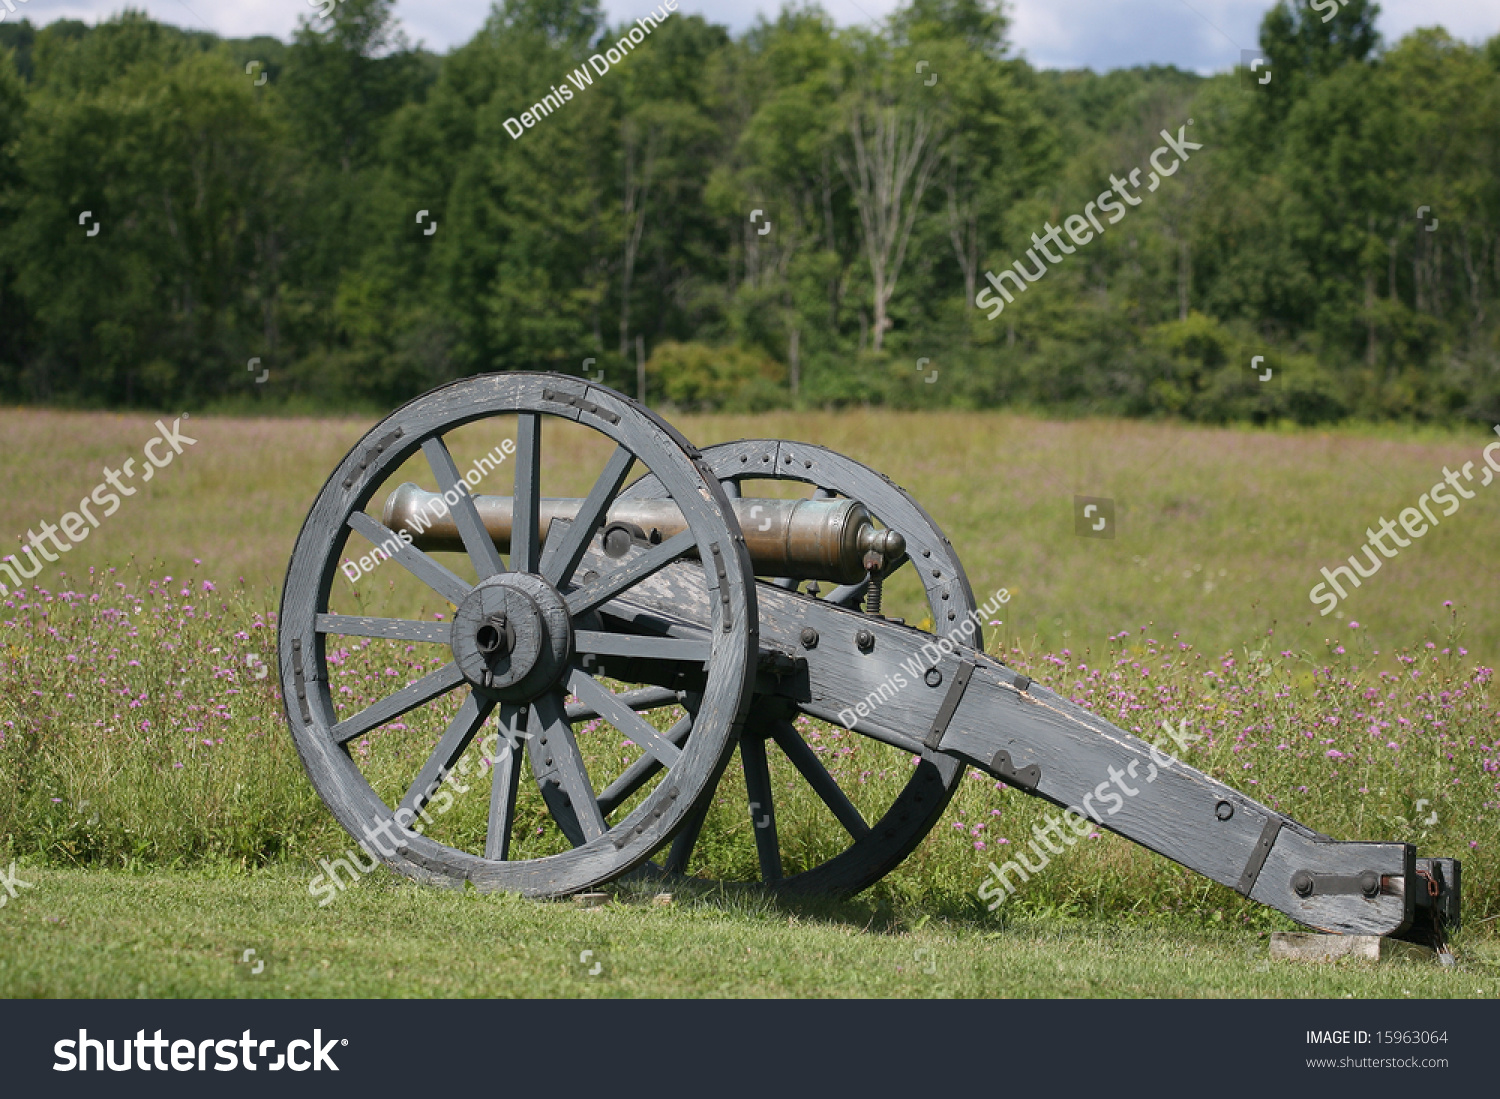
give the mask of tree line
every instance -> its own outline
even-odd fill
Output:
[[[793,4],[741,35],[663,3],[648,22],[609,26],[597,0],[499,0],[473,40],[441,57],[412,45],[392,16],[393,0],[346,0],[304,17],[293,39],[226,40],[124,13],[102,24],[0,22],[0,400],[70,406],[381,410],[451,378],[492,370],[563,370],[680,407],[758,409],[785,406],[1007,407],[1222,420],[1500,419],[1500,35],[1480,47],[1425,28],[1387,46],[1375,31],[1377,4],[1353,0],[1329,14],[1302,0],[1281,0],[1261,24],[1261,63],[1209,78],[1160,65],[1105,73],[1039,71],[1014,54],[1001,0],[909,0],[880,26],[839,29],[816,4]],[[1085,235],[1083,214],[1112,189],[1129,214]],[[1150,168],[1166,137],[1199,145],[1169,175]]]

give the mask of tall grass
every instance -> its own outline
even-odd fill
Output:
[[[1500,482],[1491,485],[1381,569],[1325,619],[1308,597],[1323,568],[1342,564],[1366,542],[1366,530],[1416,502],[1449,469],[1477,460],[1495,435],[1388,426],[1309,431],[1232,429],[1099,419],[1059,423],[1008,413],[903,413],[853,410],[837,413],[777,413],[760,416],[670,416],[681,432],[700,446],[747,436],[807,440],[856,458],[898,481],[920,501],[950,537],[981,600],[1003,586],[1015,596],[1002,617],[1032,649],[1060,651],[1148,622],[1167,635],[1176,630],[1207,651],[1221,652],[1274,624],[1285,648],[1317,650],[1351,616],[1389,652],[1442,629],[1445,600],[1463,607],[1468,648],[1489,663],[1500,663],[1500,592],[1491,563],[1500,540]],[[373,420],[231,420],[195,412],[189,422],[198,442],[65,556],[69,574],[121,564],[140,553],[185,576],[195,557],[225,582],[244,577],[264,607],[273,607],[298,530],[325,479]],[[65,512],[156,432],[151,416],[0,410],[0,542]],[[584,448],[549,423],[543,433],[543,493],[562,496],[586,493],[610,453],[606,439]],[[1073,495],[1115,498],[1119,528],[1111,540],[1076,537]],[[476,427],[471,455],[484,454],[509,432]],[[505,467],[483,491],[509,494],[511,469]],[[37,582],[57,588],[62,582],[49,570]]]
[[[285,728],[274,671],[257,679],[274,652],[274,618],[240,589],[224,589],[194,568],[185,575],[109,569],[10,594],[0,605],[0,856],[51,865],[172,866],[213,863],[313,865],[351,846],[306,780]],[[1500,770],[1492,673],[1461,647],[1456,616],[1445,633],[1396,652],[1377,652],[1354,621],[1320,653],[1281,648],[1271,630],[1234,652],[1204,654],[1182,636],[1156,637],[1148,627],[1100,639],[1098,646],[1041,652],[1010,635],[991,645],[1010,665],[1132,732],[1166,744],[1162,723],[1198,734],[1186,762],[1337,839],[1417,841],[1424,852],[1464,858],[1467,912],[1473,920],[1500,909],[1496,883]],[[1178,911],[1256,923],[1269,919],[1264,909],[1105,832],[1081,841],[1009,897],[1000,913]],[[946,817],[915,853],[876,889],[941,909],[980,913],[977,886],[1055,810],[974,770],[966,778]],[[884,810],[909,775],[912,757],[838,729],[803,720],[803,733],[869,820]],[[815,864],[840,850],[840,827],[784,760],[772,752],[777,819],[788,874]],[[719,790],[693,870],[702,876],[742,879],[755,876],[753,833],[737,760]],[[373,785],[393,804],[441,730],[441,714],[419,714],[352,745]],[[423,673],[423,657],[353,640],[335,653],[333,690],[350,707],[362,707]],[[433,824],[433,837],[454,843],[481,842],[489,789],[479,760],[478,783]],[[530,790],[521,810],[517,856],[545,855],[564,844]],[[579,735],[592,764],[618,767],[640,750],[598,724]]]
[[[288,857],[333,838],[337,831],[308,783],[288,739],[273,678],[251,655],[274,662],[274,621],[252,609],[243,596],[196,575],[150,577],[101,569],[56,592],[40,587],[13,592],[0,609],[0,845],[50,863],[171,866],[214,858],[256,865]]]

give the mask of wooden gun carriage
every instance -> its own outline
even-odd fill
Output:
[[[750,439],[697,450],[656,414],[617,392],[570,376],[512,373],[463,379],[416,399],[373,428],[335,469],[312,507],[291,558],[279,621],[280,673],[292,735],[318,793],[354,837],[389,836],[375,853],[394,870],[419,880],[548,897],[582,892],[627,875],[688,876],[725,771],[739,751],[761,885],[785,893],[849,894],[867,887],[898,865],[940,820],[961,779],[972,767],[1105,827],[1317,930],[1428,938],[1459,921],[1460,865],[1399,842],[1336,842],[1192,768],[984,654],[974,596],[954,548],[922,506],[884,475],[814,444]],[[797,726],[798,716],[834,723],[921,760],[883,812],[860,811]],[[366,540],[454,609],[440,621],[330,611],[340,560],[352,540]],[[430,838],[410,826],[487,727],[505,736],[493,759],[485,836],[467,844]],[[329,651],[348,638],[390,639],[435,655],[435,669],[354,713],[331,689]],[[768,751],[773,745],[827,808],[841,831],[832,851],[785,872]],[[442,732],[399,798],[372,787],[350,747],[384,725],[440,707]],[[541,497],[542,430],[559,419],[607,438],[613,450],[585,498]],[[510,496],[472,495],[444,436],[491,419],[515,424],[514,486]],[[516,837],[524,768],[567,848],[524,858]],[[881,613],[884,587],[904,571],[919,580],[931,632]],[[584,750],[599,728],[632,742],[639,754],[602,774]],[[437,493],[391,481],[420,452]],[[811,496],[746,498],[741,487],[768,481]],[[1109,783],[1131,792],[1106,815],[1098,806]],[[641,715],[668,708],[683,716],[664,730]],[[440,560],[459,552],[468,579]]]

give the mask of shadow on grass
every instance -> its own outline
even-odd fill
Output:
[[[904,936],[935,924],[952,933],[980,936],[1025,928],[1064,929],[1075,923],[1083,935],[1083,915],[1058,912],[1041,915],[1030,913],[997,916],[986,911],[975,898],[929,897],[919,903],[870,891],[852,896],[806,895],[775,890],[761,883],[724,882],[677,876],[648,876],[636,874],[601,887],[620,905],[651,905],[663,894],[670,894],[673,908],[745,919],[845,927],[876,935]]]

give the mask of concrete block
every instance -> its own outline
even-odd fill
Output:
[[[1272,961],[1327,962],[1343,958],[1354,958],[1372,962],[1396,960],[1432,961],[1437,953],[1429,947],[1381,936],[1367,935],[1345,935],[1299,932],[1276,932],[1271,936],[1270,953]]]
[[[612,898],[611,894],[603,892],[585,892],[571,895],[574,904],[580,907],[590,909],[603,907],[609,903]]]

